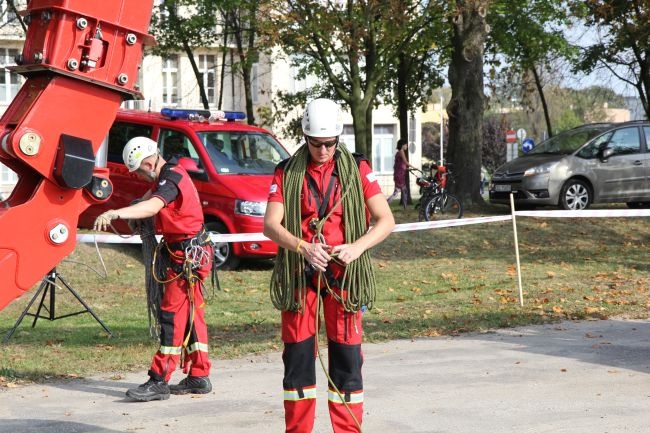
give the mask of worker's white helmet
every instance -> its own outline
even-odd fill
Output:
[[[157,153],[157,143],[148,137],[139,136],[133,138],[128,141],[123,150],[123,160],[130,173],[136,170],[140,167],[142,160]]]
[[[343,130],[342,114],[339,105],[330,99],[320,98],[311,101],[307,106],[304,113],[302,121],[302,128],[304,135],[312,137],[330,137],[339,136]]]

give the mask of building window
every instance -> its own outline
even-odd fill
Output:
[[[202,76],[203,85],[209,104],[213,106],[216,102],[216,55],[203,55],[203,54],[199,56],[199,69]]]
[[[21,79],[19,75],[10,71],[5,67],[15,65],[15,57],[20,52],[16,49],[0,48],[0,103],[4,103],[8,104],[17,94],[21,84]]]
[[[163,104],[168,105],[177,105],[179,102],[179,92],[178,88],[179,78],[179,60],[178,55],[174,55],[163,59],[162,73],[163,77],[163,83],[162,96]]]
[[[290,70],[289,74],[290,78],[289,88],[290,92],[294,94],[300,92],[307,90],[313,87],[317,84],[317,79],[312,73],[306,76],[302,76],[297,65],[301,63],[301,59],[304,63],[304,59],[299,56],[292,56],[289,62],[290,66]]]
[[[17,182],[17,174],[10,169],[6,166],[0,163],[0,186],[13,185]]]
[[[373,171],[380,173],[392,173],[395,150],[395,125],[389,124],[381,125],[374,125],[373,132]]]
[[[346,148],[351,152],[355,152],[355,141],[354,130],[353,125],[344,125],[342,133],[340,136],[340,141],[345,144]]]
[[[251,96],[253,104],[259,104],[259,80],[258,73],[259,69],[259,65],[260,64],[256,63],[251,66]]]

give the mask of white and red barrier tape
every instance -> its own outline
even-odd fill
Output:
[[[643,217],[650,216],[650,209],[613,209],[609,210],[592,210],[570,211],[557,210],[541,211],[515,211],[515,216],[530,217],[549,217],[576,218],[609,217],[613,218],[624,217]],[[501,215],[496,216],[469,218],[424,222],[397,224],[392,232],[401,232],[441,228],[512,220],[512,215]],[[123,236],[107,234],[77,234],[77,242],[96,243],[141,244],[140,236]],[[210,234],[213,242],[245,242],[266,241],[270,240],[261,233],[238,233],[234,234]]]
[[[438,221],[397,224],[392,232],[399,232],[458,226],[500,221],[507,221],[513,218],[509,215],[497,216],[483,217]],[[133,244],[141,243],[140,236],[124,236],[105,234],[77,234],[77,242],[95,243],[110,243]],[[211,237],[214,242],[242,242],[267,241],[270,240],[261,233],[216,234],[212,233]]]
[[[611,209],[591,210],[590,209],[577,211],[567,210],[530,211],[515,211],[515,216],[542,217],[580,218],[603,217],[639,217],[650,216],[650,209]]]

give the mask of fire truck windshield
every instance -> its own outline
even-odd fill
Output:
[[[290,156],[271,135],[257,132],[225,131],[205,131],[198,133],[200,139],[206,149],[217,172],[221,174],[272,174],[277,163]]]

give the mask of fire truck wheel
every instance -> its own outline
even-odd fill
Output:
[[[240,258],[234,255],[233,249],[230,243],[224,242],[219,242],[215,244],[214,251],[214,258],[216,265],[219,270],[227,270],[236,269],[240,263]],[[220,234],[225,234],[229,233],[225,226],[220,222],[207,222],[205,225],[208,231]]]

